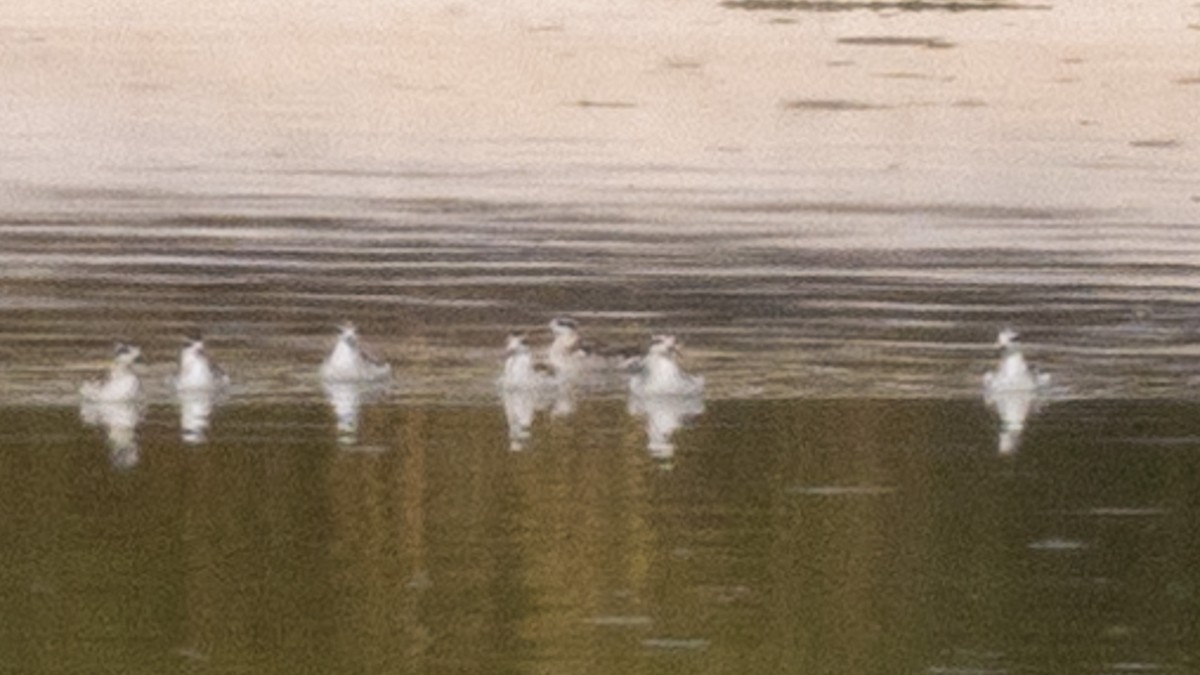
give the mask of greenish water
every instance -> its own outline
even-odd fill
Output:
[[[1057,401],[1028,417],[1016,452],[997,453],[1000,421],[978,400],[713,401],[672,436],[673,457],[648,453],[646,423],[617,400],[584,400],[570,416],[537,415],[523,450],[513,451],[501,403],[457,407],[387,402],[363,405],[354,437],[339,434],[332,409],[320,400],[273,403],[234,399],[215,407],[205,439],[184,441],[176,406],[151,405],[130,434],[84,424],[72,407],[11,407],[0,410],[0,542],[0,669],[16,672],[935,673],[1189,672],[1196,666],[1200,489],[1200,405],[1192,401]]]

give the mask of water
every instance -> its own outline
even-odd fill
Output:
[[[3,412],[4,614],[0,635],[6,667],[47,673],[85,669],[99,662],[120,671],[522,672],[533,668],[562,672],[1122,672],[1128,663],[1173,673],[1195,668],[1196,567],[1200,428],[1195,402],[1059,402],[1028,419],[1019,453],[997,454],[998,423],[978,401],[729,401],[712,402],[694,424],[677,432],[671,459],[647,453],[644,425],[616,401],[585,402],[571,417],[539,416],[524,451],[510,452],[504,416],[496,406],[367,405],[354,444],[339,443],[332,411],[321,403],[218,405],[205,445],[183,443],[175,407],[150,406],[137,430],[138,462],[116,469],[102,430],[81,427],[73,407],[6,408]]]
[[[1200,12],[1171,3],[1099,8],[1092,3],[786,2],[670,3],[639,0],[569,8],[544,3],[297,6],[242,2],[80,3],[17,2],[0,22],[0,502],[0,665],[15,671],[233,672],[1187,672],[1195,669],[1196,350],[1199,73],[1191,60]],[[505,334],[523,328],[544,348],[550,317],[574,315],[590,339],[641,346],[655,332],[680,336],[686,368],[707,378],[707,399],[652,407],[630,405],[619,381],[540,408],[496,394]],[[345,319],[393,363],[398,378],[382,392],[324,392],[315,370]],[[1050,396],[985,403],[978,390],[1001,325],[1021,329],[1030,360],[1054,376]],[[102,367],[118,337],[144,346],[145,407],[79,409],[77,387]],[[177,402],[167,386],[182,334],[198,328],[235,383],[225,399]]]

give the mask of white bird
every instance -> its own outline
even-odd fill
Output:
[[[535,362],[532,352],[526,343],[524,334],[516,333],[508,335],[506,342],[506,358],[502,374],[497,381],[509,428],[510,450],[517,451],[522,450],[531,437],[531,428],[536,414],[558,400],[560,395],[565,395],[567,387],[560,387],[544,365]]]
[[[551,386],[553,382],[547,371],[534,361],[534,357],[531,350],[525,342],[525,335],[513,333],[509,335],[506,342],[506,358],[503,372],[498,383],[503,389],[539,389]]]
[[[1018,342],[1018,334],[1010,328],[1005,328],[998,335],[997,346],[1002,352],[997,369],[984,375],[985,392],[992,393],[1008,391],[1035,391],[1049,384],[1049,375],[1035,372],[1026,362]]]
[[[589,354],[582,344],[577,323],[572,319],[564,317],[557,317],[548,324],[553,335],[553,340],[546,353],[546,361],[554,371],[556,375],[563,379],[575,376],[587,365]]]
[[[587,342],[580,335],[576,320],[565,317],[557,317],[548,324],[554,337],[544,359],[560,382],[573,382],[592,375],[614,374],[637,360],[637,354],[621,349],[603,348]]]
[[[206,351],[203,340],[198,337],[188,338],[180,354],[179,369],[174,381],[175,390],[180,393],[193,392],[213,392],[228,386],[230,381],[228,374],[210,358]]]
[[[79,390],[85,401],[101,403],[130,402],[138,398],[142,389],[140,379],[131,366],[142,357],[139,347],[117,342],[114,358],[107,374],[103,379],[84,383]]]
[[[361,343],[354,325],[350,323],[341,325],[338,340],[320,368],[321,378],[327,382],[366,382],[377,381],[388,378],[391,374],[391,366],[373,354]]]
[[[659,396],[663,395],[684,396],[697,396],[703,394],[705,383],[703,376],[695,376],[685,373],[677,362],[678,344],[674,336],[666,335],[658,335],[653,338],[653,342],[646,355],[641,359],[639,371],[630,379],[630,389],[633,394],[640,396]]]

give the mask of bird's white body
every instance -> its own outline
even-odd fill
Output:
[[[549,324],[554,338],[546,353],[546,362],[559,379],[565,380],[577,377],[587,369],[596,365],[586,352],[580,347],[581,338],[574,325],[562,319],[556,319]]]
[[[214,392],[229,385],[229,377],[208,356],[205,351],[203,341],[197,340],[191,342],[181,350],[178,373],[174,381],[175,388],[179,393],[194,392]]]
[[[120,346],[107,374],[103,379],[84,383],[79,390],[85,401],[100,403],[117,403],[134,401],[140,397],[142,389],[140,378],[133,370],[133,364],[140,356],[140,351],[137,347]]]
[[[1045,374],[1035,373],[1027,363],[1016,340],[1016,334],[1010,330],[1004,330],[999,335],[997,345],[1004,351],[995,370],[984,375],[985,392],[990,393],[1017,391],[1035,391],[1049,384],[1049,376]]]
[[[506,390],[535,390],[549,387],[554,383],[547,374],[538,370],[535,364],[533,353],[525,343],[521,336],[514,335],[509,337],[506,347],[507,354],[502,375],[499,380],[499,385]]]
[[[368,354],[359,342],[356,330],[351,326],[345,326],[342,331],[334,347],[322,364],[320,370],[321,378],[327,382],[369,382],[382,380],[391,376],[391,366]]]
[[[574,385],[603,385],[609,376],[615,374],[627,364],[619,352],[611,350],[599,349],[594,345],[587,345],[579,333],[575,321],[562,316],[551,321],[549,325],[554,338],[545,355],[545,362],[559,383]]]
[[[694,376],[684,372],[677,362],[675,357],[676,347],[675,339],[670,336],[660,336],[642,359],[639,372],[630,379],[630,389],[633,394],[640,396],[698,396],[704,393],[705,382],[703,376]]]

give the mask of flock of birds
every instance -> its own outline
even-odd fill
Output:
[[[673,335],[655,335],[646,351],[598,349],[584,341],[573,318],[557,317],[548,324],[553,340],[540,359],[529,346],[523,332],[507,336],[505,362],[497,383],[508,421],[510,449],[519,451],[528,442],[536,413],[547,408],[560,417],[573,411],[575,391],[589,382],[624,377],[627,383],[630,414],[646,419],[648,451],[658,459],[669,459],[675,450],[671,438],[687,421],[703,412],[704,377],[687,373],[679,363],[680,344]],[[318,371],[337,418],[339,441],[352,446],[356,441],[359,409],[364,399],[384,388],[392,376],[392,367],[363,344],[354,325],[346,322]],[[118,465],[130,465],[137,462],[134,432],[140,413],[137,407],[144,389],[134,366],[142,359],[139,347],[119,342],[110,367],[104,378],[81,385],[84,421],[105,426]],[[983,378],[984,397],[1001,419],[1000,453],[1015,451],[1026,419],[1049,384],[1049,377],[1033,369],[1023,356],[1016,331],[1005,329],[998,334],[999,364]],[[181,405],[181,426],[185,442],[203,442],[214,403],[230,386],[230,376],[208,355],[203,339],[194,335],[185,341],[172,383]]]
[[[529,438],[536,413],[550,407],[557,416],[572,412],[576,390],[617,374],[628,376],[632,413],[647,419],[650,451],[661,454],[673,452],[670,437],[685,421],[703,411],[704,378],[686,373],[678,362],[679,344],[673,335],[656,335],[645,353],[597,349],[583,340],[573,319],[558,316],[548,324],[554,338],[541,359],[536,358],[522,333],[507,336],[506,359],[497,383],[508,421],[511,450],[521,450]],[[135,429],[140,417],[144,387],[135,366],[142,360],[141,349],[134,345],[118,342],[109,370],[101,379],[85,382],[80,388],[83,420],[106,429],[115,464],[127,467],[138,463]],[[366,347],[352,323],[342,324],[335,343],[319,367],[320,380],[336,415],[339,442],[350,447],[356,444],[359,411],[363,402],[386,388],[392,377],[392,367]],[[232,384],[229,376],[207,352],[201,336],[189,336],[180,352],[177,371],[171,382],[180,404],[183,441],[194,444],[205,441],[212,409]]]

